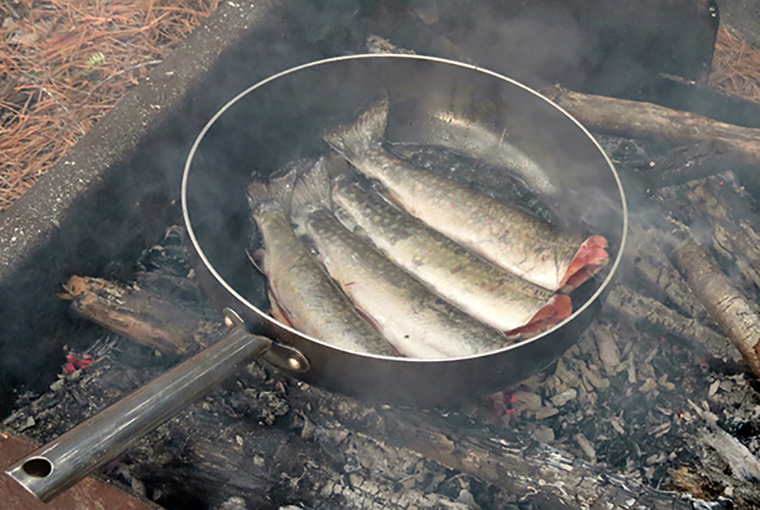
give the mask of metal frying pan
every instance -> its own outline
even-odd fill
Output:
[[[498,74],[469,65],[437,58],[403,55],[360,55],[322,60],[282,72],[250,87],[224,106],[207,124],[190,150],[182,182],[182,202],[185,222],[193,246],[197,276],[208,297],[223,309],[232,333],[226,338],[12,466],[7,473],[38,497],[47,501],[128,446],[242,364],[260,356],[302,378],[332,390],[381,401],[420,405],[431,405],[481,395],[516,383],[547,367],[576,342],[600,308],[600,299],[619,263],[626,235],[627,215],[624,192],[614,168],[590,134],[568,114],[532,90]],[[468,177],[497,191],[501,184],[517,179],[533,193],[565,228],[584,230],[607,237],[612,263],[572,294],[574,312],[568,319],[534,338],[483,355],[443,360],[396,358],[362,354],[335,348],[325,341],[305,336],[269,316],[265,278],[254,269],[245,255],[254,232],[243,190],[252,178],[263,180],[292,160],[318,157],[329,150],[320,137],[322,129],[351,121],[376,98],[387,93],[391,104],[386,141],[447,147],[489,164],[489,170]]]
[[[598,299],[617,267],[625,236],[626,212],[624,193],[614,168],[588,132],[567,114],[535,92],[507,78],[473,66],[435,58],[403,55],[363,55],[323,60],[286,71],[251,87],[227,104],[202,131],[189,155],[183,182],[183,201],[186,224],[200,263],[195,265],[204,290],[218,305],[235,310],[248,324],[266,331],[279,343],[294,347],[307,359],[311,368],[300,377],[333,390],[378,400],[426,405],[478,395],[519,382],[549,365],[577,340],[599,307]],[[485,355],[436,361],[364,355],[340,350],[319,339],[306,337],[267,315],[266,282],[243,255],[251,237],[251,224],[243,190],[250,178],[263,179],[296,158],[315,158],[329,150],[319,135],[324,128],[351,121],[378,96],[388,93],[391,105],[387,141],[446,146],[490,163],[497,176],[474,176],[496,184],[509,174],[518,177],[570,228],[582,229],[608,237],[613,263],[591,283],[573,295],[575,313],[563,323],[537,337]]]

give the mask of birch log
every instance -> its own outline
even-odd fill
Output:
[[[734,286],[720,268],[717,262],[707,249],[699,245],[690,237],[687,237],[674,248],[674,256],[691,289],[706,308],[709,315],[738,349],[748,365],[756,375],[760,375],[760,317],[755,306]]]

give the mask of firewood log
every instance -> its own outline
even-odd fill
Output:
[[[674,255],[680,269],[686,278],[689,286],[705,307],[713,320],[718,325],[741,353],[748,365],[756,375],[760,376],[760,323],[760,316],[755,305],[746,298],[732,283],[720,268],[717,262],[707,249],[695,242],[688,233],[684,233],[683,238],[674,250]]]
[[[685,192],[693,204],[706,215],[713,229],[713,247],[720,255],[733,262],[747,279],[760,287],[760,236],[750,218],[754,213],[740,211],[742,203],[745,209],[751,207],[752,200],[743,193],[735,191],[739,185],[733,172],[726,172],[719,177],[690,181],[683,186]]]
[[[729,341],[723,336],[693,319],[685,317],[656,300],[631,290],[624,286],[620,285],[611,290],[604,305],[614,310],[619,314],[628,318],[637,325],[644,323],[657,334],[668,333],[687,341],[695,341],[703,347],[708,353],[717,358],[726,358],[733,359],[738,358],[734,353]]]
[[[540,90],[541,93],[566,110],[587,127],[620,136],[650,139],[665,139],[675,143],[686,144],[701,141],[711,142],[718,152],[735,152],[741,155],[744,163],[755,165],[760,164],[760,129],[742,127],[721,122],[693,113],[674,110],[654,104],[588,94],[571,91],[556,85]]]
[[[504,429],[492,429],[437,412],[371,405],[304,384],[272,369],[255,364],[200,403],[196,403],[125,453],[122,471],[158,494],[196,489],[195,493],[212,493],[217,500],[238,496],[251,503],[308,501],[311,508],[412,508],[432,508],[437,504],[453,508],[473,506],[472,496],[464,486],[453,499],[430,490],[430,472],[439,485],[464,478],[491,488],[489,493],[505,502],[516,498],[527,504],[571,509],[590,502],[613,509],[629,508],[631,502],[655,509],[693,508],[691,504],[676,496],[609,474],[603,469]],[[112,313],[97,314],[100,325],[124,332],[123,313],[137,332],[146,331],[140,320],[155,325],[139,298],[155,299],[150,290],[132,287],[130,301],[112,302]],[[45,420],[59,420],[69,402],[58,394],[47,413],[24,431],[47,442],[52,429],[45,427]],[[211,344],[221,333],[217,325],[206,323],[197,337],[198,346]],[[191,308],[173,305],[182,323],[204,322]],[[97,392],[99,382],[111,377],[92,377],[77,391],[79,399],[89,392]],[[10,426],[29,424],[23,411],[10,421]],[[169,339],[178,333],[168,326],[161,337]],[[86,315],[91,308],[74,305],[78,313]],[[399,475],[405,464],[413,477]],[[91,285],[106,286],[102,281],[88,280]],[[128,338],[140,336],[126,330]],[[176,470],[162,475],[170,465]],[[189,476],[186,484],[177,476]]]
[[[703,323],[706,318],[706,311],[699,301],[693,295],[678,271],[672,264],[660,247],[662,243],[662,232],[654,228],[645,229],[633,220],[629,228],[628,256],[632,261],[634,266],[650,285],[658,289],[676,306],[690,317]]]

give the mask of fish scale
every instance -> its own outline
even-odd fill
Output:
[[[332,201],[343,213],[337,216],[349,228],[359,227],[375,246],[393,261],[427,284],[434,291],[476,318],[502,331],[508,331],[527,325],[544,307],[549,307],[542,315],[554,315],[556,324],[571,314],[570,299],[525,281],[479,257],[417,219],[393,206],[370,187],[359,183],[346,173],[335,180],[332,192]]]
[[[389,104],[386,96],[362,114],[354,124],[337,127],[323,133],[323,139],[366,176],[379,182],[387,189],[388,196],[407,211],[433,228],[497,265],[539,286],[556,292],[571,282],[574,288],[597,272],[607,262],[606,241],[602,236],[592,236],[563,230],[519,208],[472,191],[444,177],[439,176],[398,159],[383,148],[381,143],[386,130]]]
[[[288,323],[301,332],[333,346],[355,352],[370,353],[396,357],[397,352],[357,311],[315,258],[297,237],[290,223],[286,208],[296,174],[295,170],[269,184],[255,182],[249,185],[248,194],[249,205],[262,237],[263,251],[258,254],[261,269],[267,277],[273,314],[281,322]]]
[[[329,209],[330,183],[323,164],[319,164],[297,183],[294,191],[292,216],[297,225],[297,233],[307,235],[317,250],[319,260],[363,314],[369,317],[387,340],[404,355],[419,358],[463,357],[496,350],[510,344],[510,340],[499,331],[475,319],[429,290],[426,286],[345,227]]]

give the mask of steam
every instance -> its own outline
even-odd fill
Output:
[[[486,2],[429,2],[413,8],[414,15],[435,35],[431,43],[431,49],[434,54],[478,65],[482,65],[536,88],[560,82],[571,88],[576,87],[583,82],[584,59],[592,52],[595,41],[584,35],[571,15],[562,7],[556,4],[548,6],[533,2],[530,8],[512,5],[507,9],[499,3],[490,4]]]

